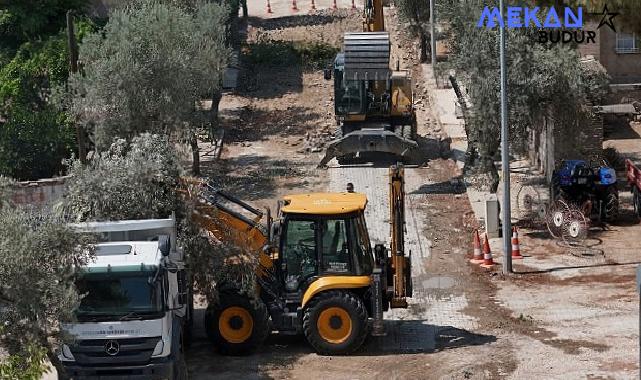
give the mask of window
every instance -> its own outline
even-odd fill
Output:
[[[363,88],[364,84],[362,81],[354,80],[344,80],[343,76],[344,74],[342,70],[336,70],[335,75],[336,103],[336,112],[341,115],[352,114],[357,114],[362,112],[362,108]]]
[[[358,274],[370,274],[372,271],[374,266],[370,242],[368,236],[367,227],[363,215],[361,215],[356,219],[355,219],[350,223],[353,227],[354,231],[354,236],[357,236],[357,241],[356,258],[358,262],[361,273]]]
[[[332,273],[350,273],[350,250],[348,245],[346,224],[346,220],[323,220],[321,223],[322,259],[323,272]]]
[[[297,289],[301,281],[310,276],[317,273],[316,261],[315,222],[308,220],[291,220],[287,222],[286,232],[286,236],[283,248],[283,259],[286,270],[286,290],[293,291]]]
[[[84,295],[76,312],[79,319],[106,316],[123,316],[131,314],[136,316],[147,315],[152,316],[163,312],[163,302],[161,285],[160,281],[153,282],[156,272],[128,272],[122,273],[115,272],[111,273],[86,274],[79,279],[77,286],[79,293]]]
[[[616,33],[616,53],[638,53],[640,45],[639,36],[634,33]]]

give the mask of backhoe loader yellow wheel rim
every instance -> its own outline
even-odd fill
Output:
[[[221,336],[227,341],[231,343],[242,343],[249,339],[253,330],[253,319],[249,311],[241,307],[233,306],[223,310],[219,319],[218,326]]]
[[[350,336],[352,332],[352,321],[350,315],[345,309],[338,307],[331,307],[322,311],[319,315],[317,322],[317,327],[320,337],[326,341],[333,344],[340,344],[346,341]]]

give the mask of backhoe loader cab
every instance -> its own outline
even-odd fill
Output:
[[[279,246],[279,265],[285,280],[285,292],[306,291],[309,285],[321,276],[368,276],[372,274],[374,265],[370,242],[363,212],[367,201],[364,194],[354,193],[316,193],[286,197],[282,210],[282,229]]]

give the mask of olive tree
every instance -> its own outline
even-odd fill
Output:
[[[199,169],[197,130],[208,118],[196,107],[200,100],[207,98],[215,98],[220,91],[222,74],[230,55],[225,39],[227,20],[229,13],[225,5],[202,1],[193,7],[181,6],[173,3],[154,0],[142,0],[113,11],[106,26],[101,30],[84,38],[79,48],[79,57],[82,68],[81,72],[70,77],[71,100],[68,106],[70,111],[91,133],[98,150],[106,149],[115,137],[130,139],[142,132],[150,132],[173,136],[190,143],[193,154],[193,172],[198,175]]]
[[[193,216],[203,190],[198,180],[189,180],[183,177],[184,171],[181,167],[171,144],[161,135],[143,134],[130,140],[118,139],[107,149],[97,155],[86,165],[82,165],[79,160],[68,161],[70,176],[66,184],[68,189],[64,197],[55,207],[56,212],[73,221],[91,221],[166,218],[174,211],[178,221],[178,238],[185,253],[196,290],[210,301],[215,301],[217,297],[217,285],[222,281],[232,281],[245,290],[253,289],[254,281],[254,269],[257,263],[257,254],[229,244],[230,239],[212,237]]]
[[[68,339],[60,328],[60,322],[73,320],[73,311],[80,299],[75,286],[75,268],[86,263],[92,257],[91,236],[81,235],[67,226],[62,219],[43,211],[3,206],[0,210],[0,300],[0,345],[11,355],[0,364],[0,378],[37,378],[45,371],[47,358],[60,372],[64,370],[57,359],[55,348],[61,341]]]
[[[428,41],[430,37],[429,27],[430,17],[430,9],[426,0],[396,0],[395,4],[398,8],[400,17],[409,23],[409,32],[413,35],[419,37],[420,47],[420,61],[424,63],[428,59],[431,47]]]
[[[510,130],[510,145],[514,153],[525,153],[530,131],[537,128],[537,119],[550,111],[556,120],[576,120],[577,115],[584,113],[589,102],[596,103],[607,93],[608,75],[597,62],[591,67],[582,65],[575,47],[564,44],[536,43],[536,30],[522,29],[506,29],[507,80],[509,109],[508,122]],[[500,105],[499,28],[491,29],[476,27],[483,6],[476,0],[456,0],[439,8],[439,14],[447,21],[448,27],[447,31],[451,53],[447,68],[455,69],[469,96],[471,107],[465,116],[466,120],[465,126],[468,139],[468,149],[466,153],[465,174],[489,178],[478,183],[488,185],[491,192],[497,191],[499,179],[495,163],[500,145]],[[497,0],[483,3],[491,7],[498,4]],[[569,122],[559,127],[574,128],[574,124]]]

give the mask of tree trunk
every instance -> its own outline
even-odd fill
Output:
[[[216,91],[212,96],[212,103],[210,111],[210,123],[212,130],[218,128],[219,105],[222,98],[222,94],[220,91]]]
[[[419,29],[420,51],[420,62],[424,63],[428,61],[428,57],[431,57],[431,51],[428,52],[429,46],[427,42],[428,39],[425,32],[422,28]]]
[[[198,144],[198,137],[196,132],[194,132],[191,139],[190,143],[192,151],[192,175],[197,176],[201,175],[200,174],[200,154]]]
[[[40,342],[47,348],[47,357],[50,362],[56,370],[58,374],[58,378],[61,379],[67,378],[63,376],[66,374],[66,370],[64,366],[56,354],[46,340],[44,342]]]

